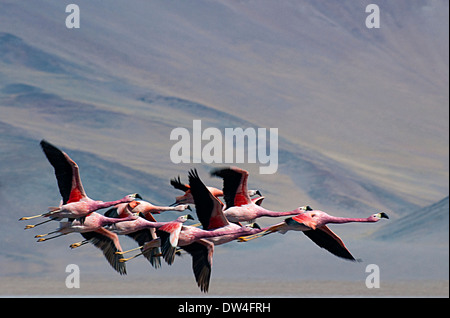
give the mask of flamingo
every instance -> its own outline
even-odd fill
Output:
[[[126,218],[138,214],[141,216],[135,218],[130,221],[135,227],[135,229],[129,230],[132,226],[125,227],[129,231],[120,231],[120,229],[115,231],[115,235],[120,234],[126,235],[131,238],[139,244],[139,247],[125,252],[120,251],[116,254],[123,254],[140,248],[142,250],[144,244],[157,238],[154,228],[149,227],[140,229],[136,228],[140,219],[145,219],[151,222],[156,222],[151,213],[145,215],[140,212],[135,212],[135,209],[146,201],[131,201],[133,202],[119,204],[105,212],[105,216],[113,218]],[[158,268],[161,266],[160,258],[157,256],[160,252],[159,248],[153,248],[148,252],[139,254],[139,255],[143,254],[151,264],[153,267]],[[89,243],[89,238],[84,235],[85,240],[69,245],[73,249]]]
[[[85,238],[87,240],[102,250],[105,257],[112,267],[122,275],[126,273],[126,268],[119,260],[124,257],[114,252],[122,251],[117,235],[104,228],[104,226],[131,220],[135,218],[134,216],[129,216],[125,218],[112,218],[106,217],[96,212],[93,212],[87,216],[83,223],[79,220],[74,220],[66,222],[60,222],[60,227],[55,231],[35,236],[35,238],[39,238],[37,242],[42,242],[75,232],[81,233]],[[43,237],[56,233],[60,234],[47,238]]]
[[[164,226],[182,224],[190,219],[195,219],[189,214],[179,216],[175,221],[163,222],[149,221],[141,214],[140,216],[132,220],[124,222],[116,223],[108,227],[109,230],[118,235],[128,235],[137,241],[140,246],[136,248],[122,252],[122,251],[116,253],[122,255],[141,248],[141,253],[135,255],[129,258],[119,260],[125,262],[135,258],[140,255],[144,255],[155,267],[160,267],[154,265],[153,260],[154,257],[159,257],[158,251],[154,249],[160,247],[160,243],[156,244],[159,240],[154,231],[149,233],[147,230],[154,230]],[[156,262],[160,262],[158,258]]]
[[[211,173],[211,175],[223,178],[223,190],[226,206],[223,213],[230,222],[250,222],[260,217],[276,217],[296,215],[303,212],[303,207],[297,208],[291,211],[281,212],[272,211],[265,209],[251,200],[248,194],[247,184],[249,173],[245,170],[235,167],[214,169]]]
[[[177,211],[182,212],[186,210],[190,210],[192,211],[191,207],[187,204],[182,204],[175,206],[157,206],[150,203],[146,201],[141,200],[137,206],[132,210],[132,212],[137,213],[141,213],[147,216],[149,214],[160,214],[161,212],[172,211]]]
[[[176,201],[172,205],[184,203],[193,204],[194,200],[191,192],[190,185],[182,183],[179,176],[170,180],[170,183],[174,188],[185,192],[184,195],[176,197]],[[256,195],[260,196],[251,200],[256,204],[261,205],[264,198],[259,190],[248,190],[249,198]],[[206,187],[216,198],[221,197],[224,195],[223,191],[214,187]]]
[[[389,219],[388,215],[384,212],[373,214],[366,218],[348,218],[332,216],[322,211],[309,208],[302,213],[286,219],[282,222],[269,227],[254,235],[239,238],[238,241],[245,242],[260,237],[276,232],[283,234],[290,230],[297,231],[301,231],[309,238],[320,247],[325,249],[335,255],[342,258],[353,261],[356,261],[340,238],[326,226],[329,224],[341,224],[353,222],[373,223],[378,221],[383,218]]]
[[[191,255],[193,260],[192,265],[193,270],[196,281],[202,292],[207,292],[209,288],[214,246],[229,242],[243,235],[241,233],[254,234],[262,230],[261,229],[242,226],[229,222],[223,213],[223,203],[213,195],[200,179],[196,170],[189,171],[189,182],[190,188],[196,208],[198,217],[204,229],[200,229],[192,226],[185,226],[181,223],[169,224],[163,226],[158,229],[158,234],[160,238],[163,256],[166,261],[170,266],[173,263],[177,246],[183,249]]]
[[[136,199],[143,199],[140,195],[136,193],[128,195],[119,200],[106,202],[93,200],[87,196],[81,182],[78,165],[64,152],[54,146],[43,139],[40,143],[42,149],[54,169],[57,180],[60,193],[62,197],[62,202],[59,207],[50,207],[49,212],[33,216],[20,218],[19,220],[27,220],[39,217],[48,217],[59,220],[63,218],[71,218],[78,219],[83,223],[85,217],[91,213],[97,210],[110,207],[120,203],[130,202]],[[33,225],[28,225],[26,229],[48,222],[49,220]]]

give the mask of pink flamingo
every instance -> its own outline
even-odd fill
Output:
[[[283,234],[290,230],[297,231],[301,231],[315,243],[322,248],[323,248],[335,255],[342,258],[353,261],[356,261],[340,238],[325,225],[328,224],[341,224],[355,222],[372,223],[377,222],[383,218],[389,219],[388,215],[383,212],[372,215],[366,218],[348,218],[332,216],[320,210],[312,210],[310,207],[300,214],[286,219],[282,222],[269,227],[254,235],[239,238],[239,241],[247,241],[270,234],[275,232],[279,232]]]
[[[74,220],[66,222],[60,222],[60,227],[55,231],[35,236],[39,242],[45,241],[76,232],[80,233],[90,242],[102,250],[105,257],[112,267],[122,275],[127,273],[125,266],[121,264],[120,259],[124,257],[114,252],[122,251],[117,235],[104,228],[104,226],[131,220],[135,218],[134,216],[129,216],[125,218],[112,218],[106,217],[98,213],[94,212],[85,217],[84,223],[78,220]],[[42,238],[54,233],[58,233],[60,234],[47,238]]]
[[[182,183],[179,176],[170,180],[170,183],[174,188],[185,192],[184,195],[176,197],[176,201],[172,205],[184,203],[187,204],[193,204],[194,200],[191,192],[190,185]],[[259,195],[259,197],[251,199],[254,203],[260,205],[264,198],[259,190],[248,190],[248,195],[251,197],[255,195]],[[216,198],[221,197],[224,195],[222,190],[218,189],[214,187],[206,187]]]
[[[163,222],[149,221],[141,214],[141,216],[129,221],[117,223],[109,226],[108,229],[114,233],[120,235],[125,235],[129,236],[139,243],[139,247],[122,252],[122,251],[116,253],[121,255],[140,249],[141,253],[135,255],[129,258],[119,260],[125,262],[135,258],[143,254],[150,262],[156,268],[160,266],[159,256],[159,250],[160,244],[157,236],[155,230],[164,226],[182,224],[190,219],[194,219],[190,214],[179,216],[176,220],[168,222]]]
[[[223,213],[223,203],[215,197],[203,183],[199,177],[196,170],[189,171],[189,183],[196,209],[199,219],[202,224],[204,229],[190,226],[185,226],[180,223],[175,223],[164,225],[158,229],[158,234],[160,238],[163,256],[166,261],[169,265],[173,263],[177,246],[183,249],[191,255],[193,259],[192,266],[195,278],[202,292],[208,292],[211,272],[214,245],[220,245],[231,241],[246,233],[247,235],[254,234],[262,230],[261,229],[242,226],[229,222]]]
[[[260,217],[276,217],[297,215],[303,211],[302,206],[291,211],[283,212],[270,211],[253,202],[248,194],[247,183],[249,175],[247,171],[236,167],[230,167],[228,168],[224,168],[216,169],[211,172],[211,175],[223,178],[223,189],[226,206],[223,213],[230,222],[234,222],[236,223],[245,221],[250,222]]]
[[[145,215],[146,216],[150,214],[160,214],[161,212],[172,211],[177,211],[181,212],[186,210],[190,210],[192,211],[191,207],[187,204],[182,204],[175,206],[157,206],[150,203],[146,201],[141,200],[137,206],[131,211],[134,213],[141,213]]]
[[[50,212],[28,217],[23,217],[18,220],[27,220],[39,217],[49,217],[52,219],[73,218],[78,219],[82,222],[85,217],[95,211],[104,208],[110,207],[119,203],[130,202],[137,198],[142,199],[138,193],[128,195],[119,200],[107,202],[93,200],[88,197],[85,192],[81,182],[78,165],[64,152],[60,150],[43,139],[40,144],[47,158],[53,167],[57,180],[60,193],[62,197],[62,204],[58,207],[54,207],[48,208]],[[46,221],[38,224],[26,226],[27,229],[49,221]]]
[[[157,238],[155,228],[157,225],[155,219],[150,212],[145,215],[140,212],[136,212],[136,208],[146,201],[131,201],[133,202],[119,204],[105,212],[105,216],[113,218],[129,218],[130,216],[134,216],[139,213],[140,217],[136,217],[130,221],[120,222],[125,224],[122,227],[114,228],[114,234],[126,235],[131,238],[139,244],[139,247],[125,252],[117,251],[117,254],[124,254],[138,249],[142,249],[144,244]],[[143,254],[154,268],[159,268],[161,265],[160,257],[158,255],[160,252],[159,248],[154,248],[139,254],[134,257]],[[85,240],[70,245],[71,248],[76,248],[89,243],[89,239],[84,234]],[[125,259],[122,262],[129,260]]]

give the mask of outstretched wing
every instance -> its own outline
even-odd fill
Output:
[[[41,147],[50,163],[53,166],[57,180],[60,193],[63,199],[63,204],[79,201],[81,199],[86,196],[86,195],[81,182],[78,165],[65,153],[43,139],[40,143]]]
[[[303,231],[304,234],[320,247],[325,249],[331,253],[341,258],[347,259],[348,260],[355,261],[357,260],[353,257],[340,238],[326,226],[322,226],[314,230]]]
[[[197,216],[203,227],[203,229],[213,229],[222,227],[228,225],[229,223],[227,219],[222,212],[223,206],[222,202],[213,195],[204,184],[199,177],[197,170],[193,169],[194,170],[189,171],[189,183],[193,197],[196,208]]]
[[[211,273],[212,260],[214,248],[214,244],[203,239],[189,245],[180,247],[192,256],[192,266],[194,274],[196,281],[202,292],[207,292],[209,288],[209,285]]]
[[[252,202],[248,194],[248,189],[247,185],[248,173],[247,171],[236,167],[231,167],[227,168],[221,168],[213,170],[210,175],[220,177],[223,179],[223,189],[224,197],[227,209],[233,206],[239,206],[251,203]]]
[[[117,235],[103,228],[99,228],[97,231],[81,233],[82,236],[91,243],[102,251],[109,264],[121,275],[126,275],[126,267],[124,262],[119,262],[124,256],[120,254],[116,254],[116,252],[122,251],[121,247],[119,243]]]
[[[185,192],[189,190],[189,185],[182,183],[179,176],[177,177],[179,178],[174,178],[170,180],[170,184],[176,189],[181,190]]]

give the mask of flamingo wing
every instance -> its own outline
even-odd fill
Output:
[[[144,229],[131,233],[125,235],[131,238],[136,242],[137,242],[139,246],[142,246],[146,243],[151,241],[156,238],[156,233],[155,235],[154,229]],[[154,255],[159,254],[160,250],[159,248],[155,248],[150,250],[151,251],[143,254],[151,264],[153,267],[158,268],[162,265],[159,257]],[[106,211],[104,215],[108,217],[115,218],[119,218],[118,207],[113,207]],[[149,214],[151,221],[156,222],[156,221],[151,214]],[[139,216],[149,220],[142,212]],[[143,249],[141,247],[141,252]]]
[[[234,206],[239,206],[249,204],[252,202],[248,194],[247,179],[248,181],[248,171],[235,167],[231,167],[227,168],[221,168],[213,170],[210,175],[220,177],[223,179],[223,190],[226,207],[227,208]]]
[[[346,260],[357,261],[351,254],[341,239],[333,232],[326,226],[322,226],[314,230],[310,230],[302,232],[315,243],[320,247],[325,249],[331,253],[341,258],[348,259]]]
[[[91,243],[102,251],[109,264],[121,275],[126,275],[126,268],[125,263],[118,261],[123,258],[123,255],[117,254],[115,253],[122,251],[117,235],[103,228],[96,229],[96,231],[81,233],[82,236]]]
[[[139,246],[141,246],[141,252],[142,250],[144,256],[150,263],[153,267],[158,268],[161,266],[161,262],[160,257],[155,255],[159,255],[161,251],[159,247],[157,247],[150,249],[146,252],[142,247],[146,243],[151,241],[156,238],[156,233],[154,238],[152,235],[152,230],[154,231],[154,229],[142,229],[132,233],[127,234],[127,236],[131,238],[138,243]]]
[[[222,202],[213,195],[204,184],[199,177],[197,170],[193,169],[194,170],[189,171],[189,183],[193,197],[196,208],[197,216],[203,227],[203,229],[214,229],[229,225],[227,218],[223,215],[223,206]]]
[[[161,249],[162,255],[164,259],[168,265],[172,265],[174,261],[177,249],[176,248],[178,242],[179,234],[182,228],[182,224],[177,222],[171,222],[156,230],[156,235],[160,238],[161,242]]]
[[[207,292],[209,288],[210,277],[211,275],[212,260],[214,248],[214,244],[206,240],[202,239],[191,244],[180,247],[192,256],[192,266],[194,274],[196,281],[202,292]]]
[[[316,230],[317,220],[313,218],[310,214],[306,213],[301,213],[299,214],[294,216],[286,219],[285,221],[288,225],[295,226],[299,226],[303,225],[313,230]]]
[[[179,176],[177,177],[179,178],[174,178],[170,180],[170,184],[176,189],[181,190],[185,192],[189,190],[190,188],[190,186],[182,183]]]
[[[43,139],[40,143],[41,147],[50,163],[53,166],[57,180],[60,193],[63,199],[63,205],[72,202],[76,202],[87,196],[81,182],[78,165],[65,153]]]

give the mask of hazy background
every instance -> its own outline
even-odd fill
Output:
[[[37,214],[60,201],[53,170],[38,146],[43,137],[65,151],[79,164],[84,187],[91,198],[109,201],[137,191],[148,201],[162,205],[171,204],[179,192],[170,186],[169,179],[178,175],[186,181],[188,169],[196,167],[206,184],[221,187],[221,180],[209,177],[210,164],[172,164],[169,155],[172,146],[170,131],[178,126],[192,130],[192,119],[201,119],[203,127],[279,128],[279,168],[275,175],[259,175],[259,164],[241,164],[250,171],[249,187],[260,189],[265,196],[264,207],[281,211],[307,204],[338,216],[365,217],[382,210],[392,218],[373,224],[332,225],[355,257],[364,259],[356,265],[339,259],[314,245],[301,233],[276,234],[244,244],[234,242],[215,249],[210,294],[260,294],[250,282],[262,282],[282,288],[284,283],[299,282],[284,294],[301,295],[302,286],[327,281],[354,283],[365,288],[365,267],[372,262],[380,266],[382,287],[377,293],[388,296],[396,293],[386,287],[407,281],[428,296],[425,282],[441,282],[438,295],[448,295],[449,135],[449,30],[448,1],[379,1],[381,29],[365,28],[367,1],[153,1],[73,1],[80,6],[81,29],[67,29],[65,25],[67,1],[0,1],[0,182],[1,246],[0,261],[1,295],[68,293],[64,285],[66,264],[79,264],[82,276],[103,279],[107,288],[90,292],[127,294],[132,288],[121,290],[122,283],[138,282],[145,285],[139,293],[166,295],[200,294],[194,282],[189,255],[178,259],[173,266],[154,271],[143,258],[127,263],[128,277],[120,277],[110,268],[99,251],[90,246],[71,251],[67,246],[82,237],[76,234],[38,245],[32,236],[55,229],[56,223],[23,232],[24,222],[17,221],[21,216]],[[174,282],[185,280],[188,290],[158,290],[155,280],[166,281],[175,288]],[[38,289],[29,288],[31,280],[49,280]],[[121,242],[125,249],[136,245],[124,237]],[[266,218],[258,221],[263,226],[280,221]],[[172,220],[176,213],[166,213],[157,220]],[[282,295],[278,289],[269,289],[264,294]]]

